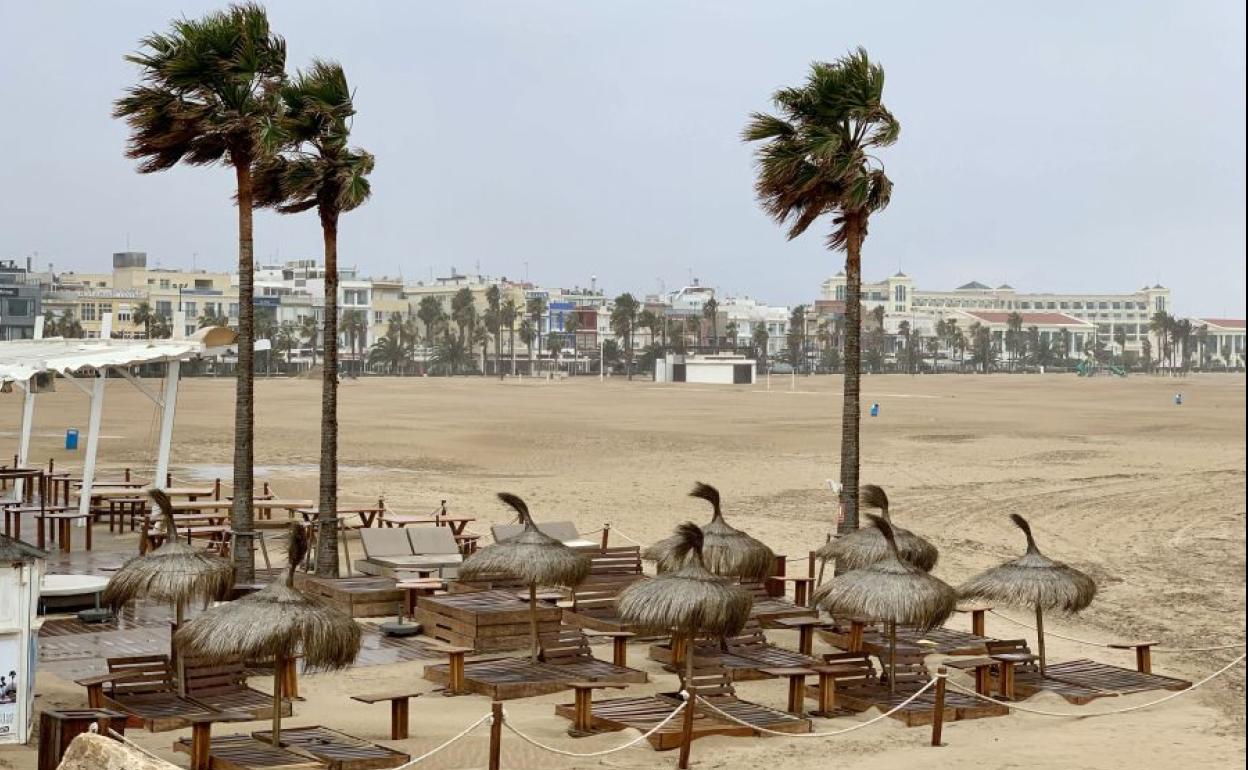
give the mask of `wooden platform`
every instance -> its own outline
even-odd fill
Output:
[[[898,626],[897,641],[899,646],[921,649],[927,654],[962,655],[987,655],[986,643],[996,639],[944,627],[921,631],[915,628]],[[889,643],[887,634],[875,627],[869,627],[863,631],[862,650],[852,650],[848,626],[819,628],[816,632],[823,641],[837,649],[867,652],[871,654],[887,654]]]
[[[514,590],[496,590],[422,597],[418,599],[414,616],[416,621],[422,624],[426,635],[450,645],[468,647],[481,652],[492,652],[526,648],[530,643],[530,622],[528,602],[520,599]],[[558,633],[562,610],[555,605],[539,603],[537,612],[539,635]]]
[[[718,639],[699,640],[696,645],[696,658],[716,661],[728,670],[734,681],[744,681],[774,678],[760,669],[772,668],[808,667],[820,663],[817,659],[774,645],[768,641],[758,620],[751,619],[741,633],[726,640],[726,646]],[[672,668],[675,664],[671,640],[650,645],[648,652],[649,658]]]
[[[408,762],[410,755],[321,726],[282,729],[280,741],[281,746],[295,753],[305,755],[319,761],[329,770],[378,770],[397,767]],[[268,744],[271,740],[271,731],[256,731],[251,734],[255,740]]]
[[[549,694],[567,689],[567,683],[575,679],[555,667],[542,663],[532,663],[528,657],[520,658],[507,658],[483,661],[466,661],[465,666],[465,688],[470,692],[481,694],[496,700],[505,700]],[[448,685],[450,680],[448,664],[437,664],[424,667],[423,678],[440,685]]]
[[[405,593],[396,587],[396,582],[393,578],[375,577],[323,578],[297,571],[295,575],[295,586],[306,593],[316,596],[345,612],[352,618],[391,616],[396,615],[405,604]]]
[[[1097,662],[1089,659],[1080,659],[1047,665],[1044,680],[1039,675],[1020,672],[1015,679],[1015,693],[1018,698],[1026,698],[1040,691],[1054,692],[1072,703],[1085,704],[1097,698],[1159,690],[1182,690],[1192,686],[1189,681],[1147,673]]]
[[[211,737],[209,753],[211,770],[327,770],[327,765],[315,759],[263,743],[248,735],[229,735]],[[190,755],[191,751],[191,738],[179,738],[173,745],[173,750]]]

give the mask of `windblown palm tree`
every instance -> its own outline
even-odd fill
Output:
[[[761,322],[755,322],[753,331],[751,337],[755,350],[755,355],[759,365],[765,372],[768,352],[769,336],[765,323]]]
[[[559,371],[560,356],[563,346],[563,337],[559,332],[551,330],[548,334],[545,341],[547,350],[551,356],[553,371]]]
[[[432,368],[437,372],[447,375],[455,375],[471,366],[471,354],[469,348],[457,337],[448,330],[434,347],[431,359]]]
[[[500,361],[501,355],[501,336],[502,328],[501,305],[501,292],[497,284],[493,284],[486,291],[487,308],[484,314],[485,325],[493,339],[495,372],[501,380],[503,375]]]
[[[826,242],[831,250],[846,251],[845,271],[847,276],[845,366],[841,452],[841,480],[845,505],[842,533],[858,529],[859,447],[861,351],[861,251],[871,216],[888,205],[893,187],[872,151],[895,143],[900,124],[882,103],[884,70],[872,62],[862,47],[834,63],[813,63],[805,85],[779,90],[772,96],[781,116],[755,112],[743,135],[746,142],[765,142],[758,152],[757,194],[765,211],[780,224],[787,225],[790,240],[803,234],[821,215],[832,214],[833,227]]]
[[[237,539],[234,555],[238,581],[254,581],[253,527],[254,325],[254,296],[252,166],[275,150],[281,141],[275,128],[279,89],[285,80],[286,42],[271,32],[264,8],[247,2],[194,20],[184,18],[173,22],[167,33],[154,33],[141,40],[142,50],[125,58],[140,68],[141,82],[115,103],[114,116],[125,119],[131,131],[126,156],[140,161],[140,173],[163,171],[183,162],[193,165],[230,165],[235,172],[239,246],[239,320],[232,525]]]
[[[705,302],[702,309],[703,318],[707,320],[710,328],[710,337],[713,348],[716,353],[719,349],[718,330],[717,326],[718,318],[718,302],[712,297]]]
[[[136,306],[131,317],[133,323],[143,328],[145,339],[153,339],[152,331],[153,325],[158,317],[149,302],[143,301]]]
[[[452,305],[451,318],[458,327],[461,342],[471,345],[471,333],[474,329],[476,318],[476,313],[473,294],[469,288],[465,287],[458,290],[452,299]]]
[[[520,312],[518,305],[513,298],[509,297],[502,302],[499,312],[499,319],[502,328],[506,329],[508,336],[508,347],[510,358],[510,374],[515,376],[515,324]],[[500,379],[503,374],[500,370]]]
[[[319,330],[316,318],[312,315],[304,316],[300,319],[300,336],[303,341],[306,341],[311,351],[311,366],[315,368],[317,359],[317,343]]]
[[[629,293],[624,293],[615,298],[610,320],[613,331],[617,337],[622,343],[626,359],[627,379],[632,380],[634,351],[633,338],[637,324],[637,318],[640,310],[640,306],[636,299]]]
[[[573,359],[571,371],[572,376],[576,374],[578,358],[577,332],[579,332],[581,327],[579,318],[575,313],[571,313],[566,318],[564,324],[564,330],[570,337],[573,354]]]
[[[529,362],[528,371],[531,376],[534,370],[534,361],[535,347],[538,336],[534,323],[529,319],[525,317],[520,323],[518,332],[521,340],[526,346]]]

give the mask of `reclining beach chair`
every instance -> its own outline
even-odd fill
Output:
[[[207,716],[216,713],[215,709],[179,694],[170,660],[167,654],[107,659],[109,673],[75,681],[87,688],[89,708],[113,708],[129,715],[128,724],[153,732],[161,732],[181,728],[190,724],[190,718]]]
[[[185,697],[216,710],[247,714],[258,721],[270,718],[273,712],[273,697],[247,685],[247,671],[241,660],[226,664],[213,666],[194,660],[186,660],[183,669]],[[293,714],[291,702],[283,698],[282,709],[283,717]]]
[[[449,527],[435,526],[417,526],[409,528],[369,528],[359,530],[366,558],[356,563],[356,567],[362,574],[403,579],[405,570],[409,573],[418,569],[436,571],[439,577],[456,578],[463,557]]]
[[[540,531],[570,547],[588,547],[601,546],[600,542],[585,539],[579,533],[574,523],[570,521],[559,521],[555,522],[539,522],[535,524]],[[523,531],[523,525],[517,524],[503,524],[491,526],[491,533],[496,543],[517,535]]]
[[[613,683],[643,683],[648,681],[648,676],[645,672],[598,659],[593,654],[583,629],[566,625],[561,626],[558,633],[540,637],[540,661],[557,669],[570,680]]]

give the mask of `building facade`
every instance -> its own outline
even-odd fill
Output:
[[[38,276],[32,273],[29,259],[24,269],[14,261],[0,261],[0,340],[33,339],[36,321],[42,314],[42,287]]]

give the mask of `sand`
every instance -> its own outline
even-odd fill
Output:
[[[1245,378],[1234,375],[1078,379],[1073,376],[892,376],[868,377],[863,404],[880,403],[880,417],[863,419],[863,481],[882,484],[892,496],[894,518],[942,548],[936,573],[953,584],[1022,548],[1007,513],[1027,515],[1045,552],[1093,574],[1102,592],[1082,617],[1049,620],[1050,631],[1092,640],[1155,639],[1172,648],[1239,642],[1244,630]],[[684,496],[696,479],[719,486],[729,520],[791,556],[801,557],[826,538],[834,508],[824,480],[838,477],[840,378],[780,378],[765,388],[667,385],[609,380],[499,382],[492,379],[364,379],[342,385],[342,499],[364,500],[383,495],[392,510],[427,513],[445,498],[452,512],[478,516],[477,532],[509,516],[492,495],[504,489],[524,496],[540,519],[574,519],[585,533],[610,522],[624,535],[649,543],[683,520],[706,520],[706,504]],[[837,739],[703,739],[694,744],[694,764],[702,768],[837,767],[1081,767],[1240,766],[1245,762],[1243,666],[1204,688],[1154,709],[1096,719],[1059,719],[1026,715],[949,724],[943,749],[928,749],[926,729],[906,729],[890,720]],[[257,464],[281,496],[313,496],[316,483],[319,383],[295,378],[258,384]],[[328,724],[371,739],[386,738],[387,707],[355,704],[345,696],[410,683],[427,690],[417,662],[305,678],[293,724]],[[202,379],[183,382],[174,452],[174,474],[187,479],[230,474],[233,383]],[[151,465],[156,439],[155,406],[120,380],[110,381],[100,460],[110,465]],[[429,696],[413,702],[413,739],[393,744],[415,754],[430,749],[488,710],[486,698]],[[86,426],[86,399],[64,386],[41,400],[31,458],[70,457],[61,448],[65,428]],[[545,753],[505,736],[504,767],[673,767],[676,756],[637,748],[598,759],[576,760]],[[578,752],[622,744],[626,733],[572,741],[550,706],[568,695],[508,702],[509,717],[538,739]],[[1155,655],[1154,670],[1198,680],[1239,653]],[[419,767],[447,768],[484,766],[485,729]],[[1061,711],[1094,713],[1157,699],[1153,692],[1074,707],[1045,694],[1026,704]],[[1050,659],[1087,657],[1130,666],[1131,654],[1049,639]],[[40,680],[41,703],[82,703],[81,689],[48,676]],[[775,681],[741,684],[742,696],[783,707],[783,686]],[[673,679],[644,661],[644,647],[634,646],[630,661],[656,674],[641,692],[671,687]],[[175,733],[136,733],[139,743],[168,758]],[[14,395],[0,413],[0,428],[12,443],[21,401]],[[0,763],[33,768],[33,751],[4,748]],[[989,634],[1030,636],[1030,631],[990,617]],[[816,721],[816,730],[839,729],[856,720]]]

